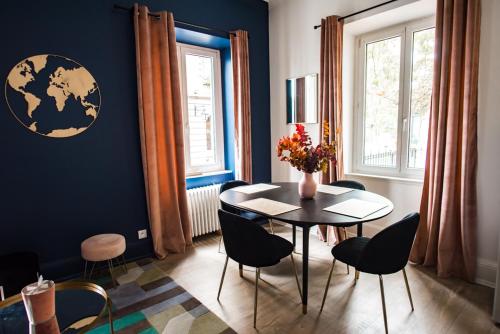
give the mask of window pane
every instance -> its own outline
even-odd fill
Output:
[[[188,106],[189,130],[189,150],[191,165],[193,167],[198,167],[216,164],[217,160],[215,142],[215,118],[214,87],[213,58],[199,55],[186,54],[186,78]]]
[[[399,96],[401,38],[400,36],[366,44],[365,95],[364,138],[363,164],[371,166],[390,167],[396,167],[396,158],[398,131],[398,118]]]
[[[431,99],[433,72],[434,44],[434,39],[435,29],[431,28],[413,33],[412,70],[411,76],[410,115],[410,129],[408,157],[408,168],[424,168],[425,163],[428,131],[429,115]]]

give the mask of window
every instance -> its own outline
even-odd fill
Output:
[[[425,163],[430,105],[431,99],[434,51],[434,22],[431,18],[363,35],[357,39],[358,46],[357,59],[355,127],[355,141],[353,158],[355,172],[402,177],[421,177]]]
[[[178,43],[178,49],[182,96],[185,144],[186,175],[190,176],[205,173],[224,170],[223,118],[222,113],[221,72],[220,55],[218,50],[194,46]]]

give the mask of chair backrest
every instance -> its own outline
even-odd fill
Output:
[[[248,185],[248,183],[244,181],[238,180],[231,180],[233,181],[228,181],[221,185],[220,189],[220,193],[221,193],[232,188],[238,187],[241,186]],[[235,214],[239,214],[242,212],[241,211],[237,209],[227,205],[221,202],[221,208],[225,211],[230,212]]]
[[[374,236],[367,244],[360,257],[357,268],[362,271],[374,274],[390,274],[402,270],[407,263],[412,245],[414,240],[420,217],[419,213],[411,213],[398,222],[386,228]]]
[[[364,191],[366,189],[364,185],[359,182],[352,180],[340,180],[330,183],[330,185],[335,186],[349,188],[353,189],[362,190]]]
[[[232,259],[239,263],[250,266],[257,267],[262,267],[272,265],[276,263],[276,252],[272,241],[269,234],[264,228],[257,224],[238,215],[219,209],[218,213],[226,254]]]

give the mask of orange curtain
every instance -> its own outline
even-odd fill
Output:
[[[231,56],[233,71],[234,115],[235,129],[235,159],[236,179],[243,180],[252,183],[252,159],[251,136],[251,113],[250,90],[249,58],[248,37],[248,32],[241,30],[240,29],[230,35],[231,52]]]
[[[417,263],[437,267],[437,272],[440,277],[457,276],[473,282],[476,268],[476,246],[477,205],[476,186],[477,151],[477,121],[478,73],[480,29],[480,0],[437,0],[433,89],[430,118],[426,166],[420,212],[421,219],[410,260]]]
[[[155,254],[162,259],[169,253],[185,252],[185,247],[192,244],[191,235],[191,225],[189,220],[185,179],[184,144],[180,84],[173,14],[161,11],[159,18],[149,15],[148,7],[135,4],[134,9],[134,20],[136,51],[141,149],[150,225]]]
[[[338,16],[330,16],[322,20],[321,26],[320,93],[320,122],[328,121],[330,128],[330,140],[335,141],[336,155],[336,163],[330,163],[329,167],[327,172],[321,174],[321,184],[328,184],[337,180],[343,179],[344,175],[343,166],[342,120],[342,59],[343,37],[343,21],[338,21]],[[334,244],[343,239],[343,234],[339,233],[339,229],[320,225],[318,229],[320,239],[328,242],[329,245]],[[320,141],[323,137],[323,129],[320,125]]]

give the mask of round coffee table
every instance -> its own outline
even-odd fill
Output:
[[[56,284],[56,314],[61,333],[85,333],[97,324],[98,321],[107,315],[110,326],[111,333],[114,333],[112,322],[111,302],[107,295],[106,291],[98,285],[88,282],[70,281]],[[21,295],[19,294],[0,302],[0,334],[18,334],[29,333],[29,324]]]

